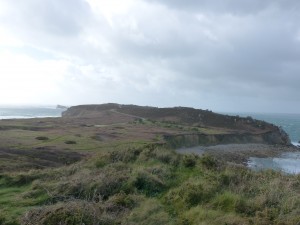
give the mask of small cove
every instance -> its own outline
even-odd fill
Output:
[[[234,154],[232,155],[241,154],[245,154],[244,161],[249,168],[256,171],[267,169],[270,169],[290,174],[300,174],[300,151],[292,152],[287,151],[282,153],[283,150],[281,148],[280,152],[275,152],[272,150],[268,152],[271,146],[259,144],[229,144],[225,145],[205,146],[183,147],[176,150],[179,154],[192,154],[201,155],[205,153],[211,153],[215,155]],[[265,153],[258,157],[252,157],[257,156],[257,152]]]
[[[287,152],[282,154],[278,157],[259,158],[257,157],[250,157],[248,163],[248,167],[254,170],[272,169],[275,170],[280,171],[291,174],[299,174],[300,172],[300,152]]]

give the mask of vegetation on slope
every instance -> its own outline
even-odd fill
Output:
[[[202,135],[223,134],[229,134],[237,136],[241,140],[246,134],[246,139],[252,142],[260,140],[258,141],[270,144],[291,144],[288,135],[280,128],[264,121],[256,120],[250,117],[229,116],[216,113],[210,111],[185,107],[163,108],[152,107],[132,105],[124,105],[109,103],[110,104],[92,105],[84,105],[71,107],[63,113],[63,118],[101,118],[105,121],[115,121],[115,123],[121,123],[125,121],[130,122],[139,120],[141,121],[146,120],[172,124],[176,126],[179,125],[181,129],[187,126],[192,129],[193,133],[197,133]]]
[[[88,224],[92,225],[101,224],[151,224],[168,224],[189,225],[195,224],[260,225],[294,225],[300,223],[300,175],[286,175],[272,171],[253,172],[244,167],[219,161],[207,155],[200,157],[193,155],[178,155],[172,150],[154,144],[140,145],[133,145],[124,147],[120,146],[112,149],[103,149],[94,156],[83,161],[64,167],[24,172],[2,174],[0,181],[0,224],[63,225]]]

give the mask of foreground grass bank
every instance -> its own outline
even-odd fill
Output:
[[[152,225],[167,224],[190,225],[194,224],[221,225],[252,225],[294,225],[300,223],[300,175],[285,175],[273,171],[253,172],[241,166],[226,163],[215,159],[210,156],[178,155],[172,150],[154,144],[121,146],[107,150],[103,149],[92,157],[68,166],[57,168],[2,174],[0,178],[0,224],[21,225],[29,224],[34,225],[72,225],[83,224],[87,225],[106,224],[143,224]]]

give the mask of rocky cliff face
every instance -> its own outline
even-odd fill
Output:
[[[290,144],[290,141],[287,134],[275,125],[248,117],[245,118],[237,116],[224,115],[205,110],[184,107],[164,108],[160,108],[144,106],[128,105],[123,105],[112,103],[107,104],[97,105],[90,105],[74,106],[63,112],[63,117],[100,118],[105,122],[113,117],[115,122],[131,122],[135,120],[147,120],[163,122],[167,122],[171,124],[178,124],[182,126],[188,126],[198,130],[198,128],[204,128],[201,130],[193,133],[189,132],[181,132],[177,134],[172,133],[164,136],[165,140],[173,147],[217,144],[236,143],[256,143],[279,144],[285,145]]]
[[[283,134],[279,132],[274,131],[272,132],[268,132],[261,134],[253,134],[249,133],[239,134],[238,133],[234,134],[189,134],[165,135],[164,138],[169,146],[173,148],[188,147],[198,146],[200,145],[204,146],[208,145],[229,144],[235,143],[235,144],[258,143],[262,144],[283,145],[290,145],[290,141],[287,134]]]

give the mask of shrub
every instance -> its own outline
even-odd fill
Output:
[[[129,163],[130,162],[134,162],[143,150],[142,149],[130,148],[129,149],[117,150],[110,153],[110,160],[112,163],[119,162]]]
[[[144,193],[149,196],[154,196],[161,192],[165,186],[164,182],[155,175],[150,173],[146,171],[139,171],[134,181],[134,186],[140,191]]]
[[[71,225],[86,224],[93,225],[108,224],[114,224],[113,218],[103,217],[103,213],[104,211],[102,207],[98,204],[82,201],[72,201],[70,202],[62,203],[50,206],[46,206],[38,209],[34,209],[25,214],[21,219],[21,225],[52,225],[56,224],[65,225]]]
[[[134,208],[127,218],[126,218],[122,224],[139,225],[169,225],[174,224],[174,222],[170,216],[164,209],[164,207],[160,204],[158,200],[151,198],[152,199],[147,199],[141,202],[140,203],[138,207]]]
[[[96,167],[97,168],[101,168],[105,167],[105,166],[110,164],[110,155],[108,154],[99,154],[96,158],[94,162],[94,163]]]
[[[0,213],[0,225],[19,225],[19,223],[17,221],[8,219],[4,214]]]
[[[215,197],[212,202],[213,206],[217,209],[227,212],[234,211],[239,207],[241,200],[239,196],[229,192],[225,192],[225,193],[220,194]]]
[[[69,140],[65,141],[65,144],[77,144],[77,142],[72,140]]]
[[[160,148],[155,148],[152,152],[151,157],[152,157],[160,161],[161,162],[166,164],[177,165],[179,164],[179,157],[175,153],[168,149]]]
[[[207,154],[206,154],[204,155],[200,158],[201,165],[202,164],[205,168],[210,169],[217,169],[219,164],[217,160],[211,156]]]
[[[125,165],[120,163],[116,163],[97,170],[95,167],[89,168],[81,168],[80,170],[76,169],[75,172],[72,172],[74,168],[72,170],[65,168],[65,173],[56,176],[46,180],[41,182],[35,183],[34,188],[37,189],[47,190],[50,194],[52,201],[55,202],[70,199],[78,199],[98,201],[105,200],[111,196],[121,191],[128,193],[132,192],[133,187],[129,185],[130,169]],[[58,172],[63,171],[57,170]]]
[[[200,224],[207,225],[249,225],[248,219],[246,218],[240,217],[240,216],[233,213],[229,213],[216,210],[208,209],[202,206],[198,206],[190,209],[184,212],[182,216],[179,218],[178,225],[196,225]]]
[[[175,210],[181,210],[183,209],[192,207],[197,205],[200,204],[208,202],[214,196],[216,192],[218,187],[217,183],[205,181],[205,180],[191,180],[187,181],[177,188],[170,190],[164,199],[166,203],[167,204],[172,206],[175,207]]]
[[[26,185],[37,179],[39,179],[41,176],[42,175],[37,172],[32,172],[30,171],[26,173],[22,173],[12,174],[10,175],[6,174],[0,175],[1,183],[2,185],[7,186],[21,186]]]
[[[184,166],[188,168],[191,168],[195,167],[198,157],[197,155],[191,154],[187,154],[189,155],[184,155],[183,160],[183,162],[182,160]]]
[[[106,205],[106,209],[111,212],[119,212],[126,209],[131,209],[135,206],[136,202],[133,196],[128,195],[123,192],[121,192],[109,198],[107,202],[105,203]]]
[[[39,136],[34,139],[45,141],[50,139],[49,138],[45,136]]]

